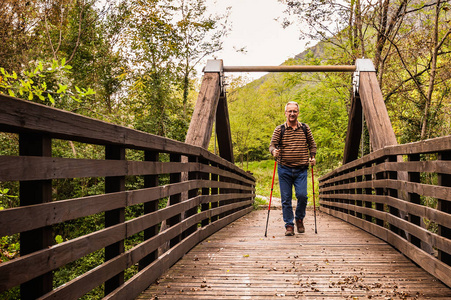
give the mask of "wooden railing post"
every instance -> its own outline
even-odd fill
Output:
[[[444,174],[438,173],[438,185],[440,186],[451,187],[451,174]],[[438,199],[438,210],[451,214],[451,201],[444,200],[442,199]],[[448,239],[451,239],[451,228],[439,225],[438,232],[439,235]],[[438,255],[439,259],[447,265],[451,265],[451,256],[450,252],[447,253],[439,250]],[[438,159],[444,161],[451,161],[451,151],[447,151],[445,152],[440,152]]]
[[[26,206],[50,202],[52,201],[52,180],[35,180],[33,181],[20,181],[20,186],[19,190],[20,196],[20,206]],[[48,226],[20,233],[20,255],[23,256],[49,247],[53,245],[52,230],[51,226]],[[52,157],[51,143],[51,139],[43,135],[35,134],[21,133],[19,136],[19,156],[43,156]],[[22,284],[20,289],[21,299],[35,299],[53,289],[53,278],[52,271]]]
[[[152,262],[158,258],[158,250],[155,250],[142,259],[139,263],[139,269],[141,270]],[[155,187],[159,185],[159,179],[158,175],[144,175],[144,188],[148,188]],[[144,202],[144,214],[148,214],[157,211],[158,209],[159,200],[153,200],[155,201]],[[159,227],[156,225],[144,230],[144,241],[149,239],[158,234]],[[145,151],[144,154],[145,158],[143,159],[146,161],[153,161],[155,162],[159,160],[159,153],[151,151]]]
[[[167,224],[169,227],[173,226],[177,224],[181,221],[181,215],[179,214],[167,220]],[[181,173],[177,172],[179,173],[171,173],[170,176],[170,184],[182,182],[181,181]],[[181,202],[181,194],[176,194],[169,197],[169,205],[173,205]],[[171,248],[181,241],[181,236],[179,235],[170,240],[169,247]],[[179,154],[170,154],[170,161],[173,162],[181,162],[181,155]]]
[[[324,186],[324,188],[331,187],[335,185],[335,183],[325,183]],[[338,209],[334,206],[330,205],[325,205],[325,207],[333,210],[337,210]],[[325,192],[325,194],[331,195],[332,194],[336,194],[336,190],[333,190]],[[329,198],[327,199],[329,203],[336,202],[338,201],[334,198]],[[334,177],[330,178],[331,179]]]
[[[210,181],[214,182],[218,182],[219,176],[216,174],[211,173],[210,176]],[[211,195],[215,195],[219,194],[219,189],[217,188],[211,188],[211,192],[210,190]],[[219,201],[216,201],[211,203],[211,209],[219,207]],[[219,219],[219,217],[218,215],[211,217],[211,222],[213,222]],[[215,163],[211,163],[211,166],[213,167],[217,167],[219,166]]]
[[[235,203],[240,202],[244,200],[243,198],[236,198],[238,199],[231,200],[230,203]],[[232,193],[236,193],[238,194],[242,192],[238,189],[231,189],[230,192]],[[239,181],[240,180],[233,179],[230,181],[235,184],[244,184]],[[233,210],[232,213],[240,210],[241,209],[237,208]],[[237,173],[235,172],[233,171],[233,173]]]
[[[351,208],[355,206],[355,200],[353,199],[349,199],[345,201],[346,205],[347,203],[351,209],[352,210],[347,210],[347,213],[353,216],[355,216],[355,208],[354,210]],[[345,181],[350,184],[354,184],[356,181],[356,177],[352,177]],[[356,194],[356,189],[354,188],[353,188],[345,190],[352,195]],[[352,169],[348,171],[351,172],[356,170],[354,169]]]
[[[364,180],[367,182],[371,182],[373,179],[373,174],[366,174],[368,175],[364,175]],[[372,193],[373,193],[373,189],[369,187],[367,187],[363,190],[365,191],[365,195],[368,195],[369,198]],[[364,204],[365,208],[372,208],[373,202],[369,201],[364,201]],[[363,218],[367,221],[372,222],[373,220],[372,216],[364,214]],[[371,168],[372,164],[373,163],[369,163],[364,166],[367,168]]]
[[[111,193],[125,191],[125,176],[112,176],[110,177],[105,177],[105,193]],[[110,227],[125,222],[125,207],[104,212],[105,214],[105,228]],[[119,146],[107,145],[105,148],[105,159],[110,160],[125,160],[125,148]],[[112,259],[124,252],[124,240],[122,240],[105,247],[105,262]],[[122,271],[105,282],[105,295],[110,293],[122,284],[124,283],[124,272]]]
[[[395,180],[399,179],[396,171],[387,171],[387,176],[386,174],[387,179]],[[400,215],[399,210],[395,207],[388,205],[389,213],[397,217],[401,216]],[[386,194],[394,198],[398,198],[398,191],[395,189],[387,189]],[[400,232],[399,228],[390,223],[389,227],[391,231],[395,232],[396,234],[400,234]],[[387,160],[389,162],[397,162],[397,156],[389,156]]]
[[[363,197],[363,188],[359,187],[361,188],[356,189],[356,194],[360,195],[359,196],[359,200],[357,200],[355,204],[359,207],[363,207],[363,201],[361,200]],[[363,174],[359,176],[356,176],[356,183],[362,183],[364,179],[364,175]],[[361,219],[363,218],[363,216],[361,212],[356,212],[356,216]],[[363,167],[361,166],[356,170],[363,171]]]
[[[420,182],[420,173],[418,172],[408,172],[408,178],[409,182],[421,183]],[[408,201],[412,203],[418,204],[422,204],[421,203],[420,195],[416,193],[408,193]],[[421,226],[421,222],[420,217],[412,214],[408,214],[408,221],[420,227]],[[421,240],[417,237],[411,234],[408,235],[408,240],[414,245],[420,248],[421,248]],[[414,162],[415,161],[420,161],[420,155],[418,154],[412,154],[408,155],[408,161]]]
[[[338,211],[343,213],[344,212],[348,212],[342,205],[338,210]],[[337,194],[343,194],[346,192],[343,190],[344,189],[340,187],[338,190]],[[336,202],[343,204],[345,203],[345,201],[344,199],[340,197]],[[339,183],[337,184],[342,185],[346,183],[344,180],[341,180],[337,182]],[[341,176],[341,173],[340,174]]]
[[[374,179],[377,180],[382,180],[386,179],[386,172],[382,171],[383,172],[376,173]],[[378,187],[380,188],[375,188],[376,195],[380,195],[381,196],[385,194],[385,190],[386,189]],[[381,211],[379,212],[384,212],[384,204],[380,203],[376,203],[376,210]],[[384,220],[377,218],[376,219],[376,224],[383,227],[384,225]],[[376,164],[376,165],[384,162],[384,160],[379,160]]]
[[[219,176],[218,180],[220,181],[218,182],[229,182],[227,178],[223,176]],[[219,194],[224,194],[228,193],[228,189],[222,188],[219,189]],[[229,203],[228,200],[221,200],[223,201],[219,201],[219,207],[220,207]],[[223,213],[219,214],[219,219],[223,218],[228,214],[226,213]],[[224,167],[222,166],[218,167],[221,169],[224,169]]]
[[[203,172],[198,175],[200,175],[200,179],[205,180],[209,180],[210,178],[210,174],[208,173]],[[201,205],[201,211],[205,211],[210,209],[210,203],[205,203]],[[207,188],[202,188],[201,191],[202,195],[208,195],[210,194],[210,190],[207,186]],[[203,227],[207,226],[210,222],[212,220],[206,219],[202,220],[201,225]],[[207,160],[203,159],[202,159],[199,161],[203,164],[208,165],[209,163]]]
[[[196,172],[188,172],[188,180],[195,180],[200,179],[200,176],[198,171],[194,171]],[[188,191],[188,199],[191,199],[199,195],[199,189],[197,188]],[[196,214],[198,209],[198,207],[197,206],[185,212],[185,218],[187,218]],[[192,227],[187,229],[184,234],[184,237],[189,235],[193,233],[197,230],[197,225],[193,225]],[[199,163],[199,158],[195,156],[191,156],[189,157],[188,158],[188,162],[193,163]]]

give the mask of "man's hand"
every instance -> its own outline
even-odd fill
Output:
[[[279,156],[280,152],[280,150],[279,149],[275,149],[272,151],[272,155],[276,158]]]
[[[315,157],[310,157],[309,160],[309,164],[312,166],[316,165],[316,161]]]

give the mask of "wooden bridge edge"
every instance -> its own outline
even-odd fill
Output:
[[[145,290],[148,286],[154,282],[168,269],[187,253],[191,249],[200,242],[204,240],[209,236],[236,220],[249,213],[253,210],[252,205],[246,209],[239,211],[212,223],[198,230],[178,244],[168,253],[160,257],[126,282],[122,286],[105,297],[106,300],[121,299],[132,300],[139,296],[141,292]]]

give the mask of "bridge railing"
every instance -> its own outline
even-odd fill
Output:
[[[190,249],[208,236],[252,210],[255,187],[255,178],[227,161],[201,148],[45,106],[0,95],[0,133],[17,141],[16,153],[12,155],[0,155],[0,183],[14,183],[19,186],[20,206],[0,210],[0,237],[11,237],[20,234],[20,256],[0,263],[0,294],[20,287],[21,299],[76,299],[101,286],[107,299],[132,299],[138,295]],[[75,178],[96,178],[104,187],[100,194],[71,199],[55,200],[55,180],[71,180]],[[79,142],[95,146],[105,159],[86,159],[52,156],[52,143],[57,140]],[[101,251],[104,259],[94,263],[90,270],[59,286],[54,286],[54,271],[97,251]],[[91,216],[98,216],[103,222],[88,234],[58,243],[55,242],[55,227],[60,229],[70,222],[85,220]],[[138,177],[142,179],[139,188],[126,189],[126,180]],[[140,215],[131,217],[127,210],[131,207],[141,211]],[[126,159],[128,152],[139,153],[134,160]],[[162,209],[158,206],[167,201],[168,205]],[[160,181],[164,177],[167,182],[163,186]]]
[[[388,242],[431,274],[449,286],[451,285],[451,136],[407,144],[386,147],[345,165],[320,178],[320,200],[321,210],[353,224]]]

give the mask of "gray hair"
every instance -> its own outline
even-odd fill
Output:
[[[297,102],[293,101],[290,101],[286,104],[285,109],[285,113],[287,110],[288,105],[293,104],[297,106],[299,112],[299,105]]]

